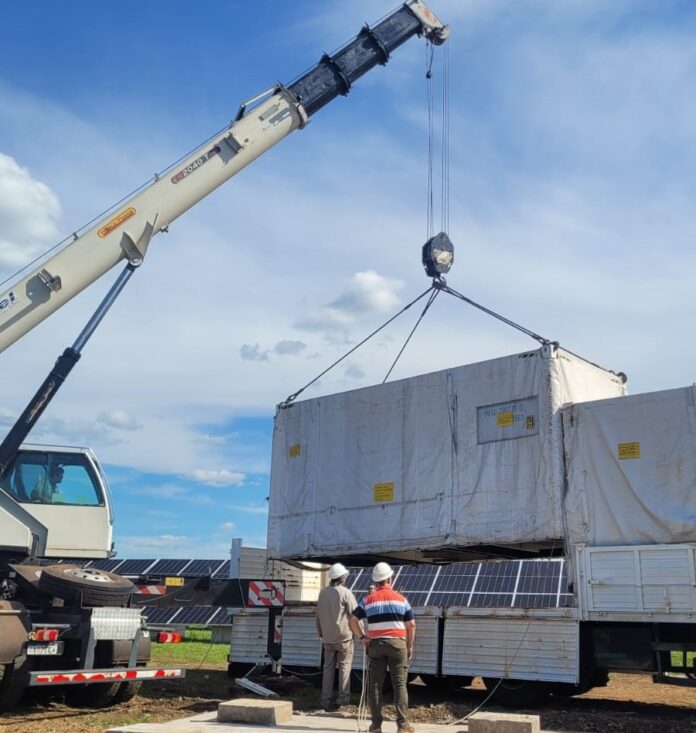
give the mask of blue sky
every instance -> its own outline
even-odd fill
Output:
[[[117,552],[123,557],[225,557],[231,536],[254,546],[264,545],[273,407],[427,286],[418,260],[425,235],[426,148],[425,57],[423,41],[413,40],[310,122],[177,221],[168,235],[155,238],[143,266],[86,349],[82,361],[44,418],[35,440],[93,446],[108,470],[116,505]],[[433,10],[451,25],[451,234],[457,259],[449,282],[458,290],[608,368],[627,372],[632,393],[692,384],[695,352],[692,333],[696,168],[696,6],[691,2],[616,0],[432,0]],[[227,123],[240,102],[275,83],[290,80],[394,6],[392,2],[186,2],[96,2],[13,2],[4,8],[0,36],[0,276],[2,280]],[[397,378],[524,350],[534,343],[451,299],[440,298],[394,373]],[[116,273],[97,283],[3,354],[0,424],[8,427],[64,347],[71,343]],[[380,382],[414,320],[411,316],[312,388],[309,396]]]

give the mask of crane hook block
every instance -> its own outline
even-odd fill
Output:
[[[434,278],[439,278],[450,270],[454,260],[454,248],[450,239],[446,233],[442,232],[432,237],[423,245],[422,252],[422,260],[427,276]]]

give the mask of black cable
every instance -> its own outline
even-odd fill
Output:
[[[383,385],[387,380],[416,330],[428,310],[438,295],[441,290],[434,288],[422,312],[419,317],[394,360],[382,382]]]
[[[279,410],[288,407],[300,394],[359,348],[393,321],[434,289],[433,285],[412,301],[402,308],[402,309],[364,339],[333,363],[300,389],[290,395],[279,405]]]
[[[512,327],[529,336],[537,341],[544,346],[553,343],[553,342],[501,315],[489,309],[458,292],[446,284],[442,289],[446,292],[456,297],[491,316]]]

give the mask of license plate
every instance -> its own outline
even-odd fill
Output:
[[[41,644],[29,644],[27,648],[27,655],[58,655],[63,654],[64,642],[60,641]]]

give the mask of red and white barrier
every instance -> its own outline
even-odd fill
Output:
[[[30,672],[30,686],[41,686],[92,683],[101,683],[138,680],[153,680],[185,677],[185,670],[180,668],[156,668],[150,669],[136,668],[128,669],[103,669],[75,672],[62,671],[46,672]]]

